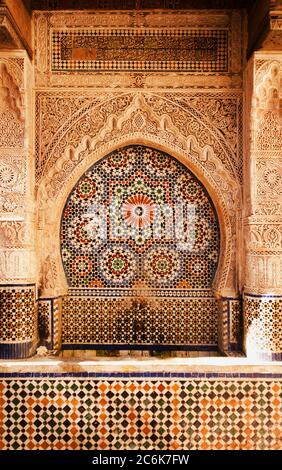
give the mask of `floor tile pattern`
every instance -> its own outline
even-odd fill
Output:
[[[32,378],[5,378],[1,381],[0,388],[1,411],[0,416],[0,449],[7,449],[45,450],[43,449],[96,450],[111,449],[115,450],[146,449],[169,450],[194,449],[219,450],[282,449],[282,404],[281,381],[276,379],[263,379],[245,378],[240,380],[228,378],[204,378],[198,379],[130,378],[102,379],[88,378]]]

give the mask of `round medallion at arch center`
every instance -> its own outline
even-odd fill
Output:
[[[155,216],[155,205],[151,199],[147,195],[141,194],[136,194],[129,197],[122,206],[122,214],[123,218],[127,224],[135,228],[143,229],[153,223]]]

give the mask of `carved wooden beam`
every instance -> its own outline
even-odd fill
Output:
[[[0,49],[4,50],[25,49],[31,57],[32,53],[31,21],[31,17],[22,0],[5,0],[0,2]]]

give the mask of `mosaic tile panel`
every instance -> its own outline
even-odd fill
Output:
[[[232,343],[232,346],[241,349],[243,331],[242,316],[242,304],[241,300],[237,299],[230,299],[229,303],[230,315],[230,343]]]
[[[282,311],[282,297],[273,295],[265,296],[245,294],[244,299],[244,329],[245,345],[251,354],[254,354],[263,357],[267,357],[280,360],[282,359],[282,337],[281,333]]]
[[[49,349],[56,350],[60,349],[61,343],[61,306],[62,302],[61,298],[54,298],[50,299],[38,299],[38,314],[39,332],[40,340],[41,344],[45,346]]]
[[[73,297],[69,296],[63,299],[62,338],[63,344],[77,344],[81,343],[102,344],[142,344],[217,345],[217,317],[216,302],[213,298],[203,299],[161,299],[157,301],[150,299],[142,304],[135,298],[117,298],[107,299],[103,298]]]
[[[0,287],[0,303],[1,307],[0,328],[0,342],[17,342],[33,340],[37,335],[37,312],[35,302],[35,285],[16,285],[4,286],[4,285]]]
[[[73,189],[64,209],[61,226],[61,242],[63,262],[70,289],[85,290],[83,297],[88,296],[88,300],[70,297],[63,302],[64,341],[89,342],[91,337],[94,342],[120,343],[127,342],[131,333],[133,343],[180,343],[188,342],[208,344],[216,342],[217,306],[211,295],[211,288],[219,257],[219,229],[215,212],[211,200],[198,180],[181,164],[165,153],[145,147],[133,145],[116,151],[90,168]],[[199,332],[201,322],[204,333]],[[204,324],[211,325],[210,329],[205,328]],[[81,310],[88,313],[81,316]],[[149,327],[151,321],[155,329]],[[172,301],[165,298],[177,298]]]
[[[154,377],[125,378],[127,374],[114,378],[76,377],[37,377],[34,373],[32,377],[18,378],[2,378],[0,385],[0,401],[1,405],[0,422],[0,450],[128,450],[132,449],[173,450],[282,450],[281,379],[268,377],[257,379],[247,377],[240,379],[230,378],[227,373],[225,378],[193,378],[192,376],[182,379],[175,374],[175,378]]]
[[[228,315],[229,317],[228,308],[228,299],[224,298],[221,298],[218,302],[218,346],[220,351],[225,353],[228,351],[229,347],[229,336]]]
[[[47,347],[51,348],[52,336],[52,299],[40,299],[38,302],[38,323],[40,342]]]
[[[220,350],[226,353],[234,351],[242,351],[243,346],[242,342],[243,338],[243,330],[242,307],[242,303],[240,299],[236,298],[222,298],[219,302],[219,320],[218,322],[220,343],[219,346]]]
[[[219,232],[216,215],[209,197],[199,182],[184,166],[166,154],[146,147],[132,146],[114,152],[91,168],[78,183],[72,192],[65,207],[62,219],[61,234],[62,259],[70,287],[133,287],[142,283],[150,288],[183,288],[189,289],[210,288],[216,270],[219,252]]]
[[[69,72],[100,71],[166,71],[211,72],[228,72],[228,31],[224,29],[191,29],[187,30],[157,29],[103,29],[87,29],[64,30],[54,30],[51,37],[52,49],[52,70]]]
[[[53,301],[53,349],[55,350],[59,350],[61,346],[61,339],[62,319],[61,321],[62,313],[62,298],[58,297],[60,298],[54,298]]]

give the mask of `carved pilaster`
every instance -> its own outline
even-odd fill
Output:
[[[30,64],[27,55],[21,52],[6,53],[2,52],[0,56],[0,123],[1,127],[0,138],[0,300],[1,306],[0,329],[0,357],[8,358],[25,357],[32,355],[37,345],[37,310],[35,305],[36,295],[35,283],[36,277],[33,194],[33,166],[30,147],[31,143],[28,134],[30,127],[30,91],[26,88],[31,79]]]
[[[279,325],[282,320],[282,172],[282,121],[281,117],[282,77],[282,54],[256,53],[250,65],[253,73],[253,92],[250,113],[250,129],[248,154],[249,170],[246,174],[246,183],[252,196],[250,200],[250,216],[245,219],[244,224],[246,259],[244,311],[245,345],[247,355],[279,359],[282,351],[282,337]]]

